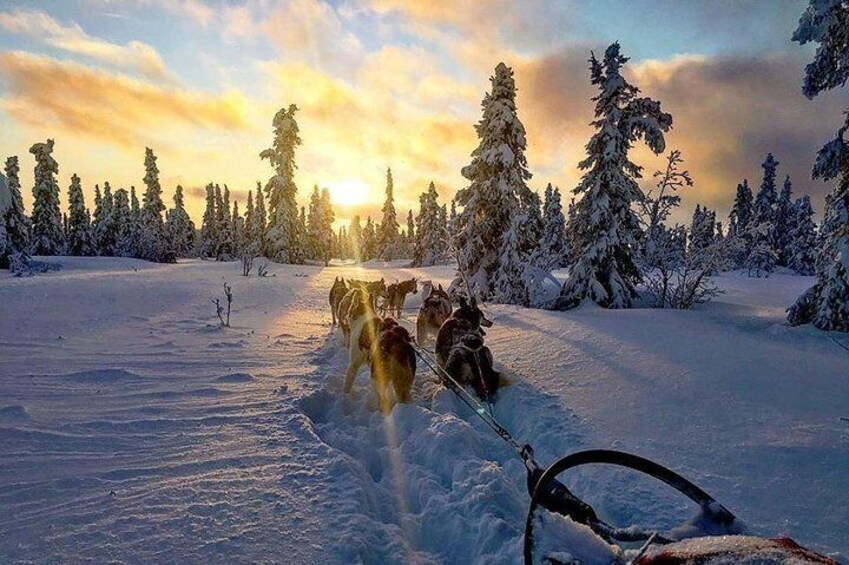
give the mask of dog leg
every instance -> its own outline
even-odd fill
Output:
[[[344,385],[344,391],[346,394],[351,392],[356,376],[364,361],[363,357],[357,348],[356,349],[350,352],[350,358],[346,374]]]

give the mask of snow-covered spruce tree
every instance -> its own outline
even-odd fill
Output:
[[[327,266],[334,250],[333,245],[334,234],[333,229],[333,224],[335,220],[335,215],[329,191],[327,188],[322,188],[320,199],[321,227],[320,236],[322,243],[322,255],[317,258],[323,260],[326,267]]]
[[[183,187],[177,184],[173,198],[174,204],[173,208],[168,212],[168,220],[166,224],[166,233],[171,248],[178,257],[188,257],[193,255],[195,251],[195,243],[196,231],[195,226],[185,208],[184,202]]]
[[[85,206],[83,193],[79,177],[73,173],[71,180],[71,184],[68,191],[69,207],[67,242],[67,254],[74,256],[87,256],[94,255],[94,246],[92,240],[92,232],[89,213]]]
[[[105,256],[112,256],[116,255],[115,249],[117,240],[117,230],[115,223],[113,211],[114,205],[114,198],[109,181],[105,182],[100,206],[95,210],[94,221],[94,236],[96,241],[99,254]]]
[[[433,182],[428,185],[428,190],[420,195],[420,207],[417,219],[416,242],[413,259],[413,266],[433,266],[442,260],[446,237],[445,231],[440,221],[440,207],[438,203],[438,195]]]
[[[812,322],[819,329],[849,332],[849,144],[844,137],[849,125],[849,111],[845,120],[835,139],[829,142],[819,151],[812,173],[813,178],[820,178],[826,181],[837,179],[836,186],[826,199],[826,207],[817,259],[817,283],[804,293],[788,311],[788,321],[793,325]],[[849,6],[844,0],[812,0],[801,18],[792,39],[802,44],[814,42],[819,44],[813,60],[806,68],[802,91],[809,98],[813,98],[821,92],[845,84],[849,78]]]
[[[777,265],[787,267],[790,259],[790,232],[792,223],[794,219],[794,204],[792,198],[792,182],[789,175],[787,175],[784,182],[781,192],[776,203],[774,223],[775,227],[774,232],[774,246],[778,259]]]
[[[295,165],[295,150],[301,143],[298,126],[295,117],[298,107],[293,104],[278,111],[273,120],[274,137],[273,146],[259,153],[262,159],[268,159],[275,172],[264,187],[268,200],[269,215],[266,234],[266,255],[273,260],[286,263],[303,263],[304,250],[301,248],[303,236],[298,217],[298,207],[296,201],[297,187],[294,181]]]
[[[503,237],[498,260],[499,264],[493,285],[492,298],[497,302],[529,306],[529,294],[524,275],[529,261],[522,248],[522,232],[530,221],[526,214],[513,214],[510,227]]]
[[[145,148],[145,175],[143,181],[145,185],[145,190],[142,196],[142,205],[139,220],[139,236],[137,257],[154,262],[172,262],[175,258],[167,248],[165,237],[165,227],[163,219],[163,213],[166,208],[162,199],[162,189],[158,178],[159,172],[156,162],[157,159],[151,148]]]
[[[764,172],[763,179],[754,201],[753,210],[753,216],[750,226],[745,235],[749,244],[744,266],[750,276],[760,277],[769,275],[774,269],[778,259],[778,254],[776,246],[776,212],[778,197],[776,186],[776,170],[778,163],[770,152],[762,165]]]
[[[232,259],[234,255],[234,246],[233,235],[229,188],[225,183],[223,192],[217,183],[215,186],[216,210],[216,221],[218,238],[215,256],[218,261],[227,261]]]
[[[230,226],[231,224],[233,247],[233,253],[235,257],[240,257],[245,244],[245,220],[240,213],[238,200],[234,200],[233,205],[233,209]]]
[[[308,216],[306,216],[306,242],[305,249],[308,259],[316,259],[323,256],[323,247],[324,242],[322,225],[323,219],[323,215],[321,209],[321,195],[318,186],[314,185],[313,189],[310,196]]]
[[[629,308],[636,294],[635,286],[640,279],[640,273],[634,261],[633,253],[637,246],[637,236],[640,230],[638,220],[630,207],[644,197],[635,179],[641,178],[641,167],[628,160],[628,153],[635,141],[642,138],[656,155],[665,150],[664,133],[672,127],[672,117],[661,110],[660,103],[651,99],[638,97],[639,89],[628,83],[621,74],[621,67],[629,60],[620,54],[620,44],[615,43],[607,48],[603,61],[598,61],[593,54],[590,59],[591,82],[599,88],[599,94],[594,98],[596,119],[592,124],[597,130],[587,145],[587,158],[579,164],[580,169],[587,171],[574,191],[576,195],[584,195],[577,205],[576,230],[580,248],[570,276],[564,284],[557,307],[561,309],[574,308],[586,297],[607,308]]]
[[[34,184],[33,193],[34,199],[32,217],[31,247],[34,255],[56,255],[64,253],[65,241],[62,223],[62,217],[59,207],[59,186],[55,177],[58,172],[58,164],[52,156],[54,142],[51,138],[44,143],[37,143],[32,146],[29,151],[35,157],[36,165],[34,171]]]
[[[363,232],[359,215],[354,215],[349,225],[348,234],[351,258],[358,262],[363,261],[362,254],[362,236]]]
[[[140,257],[142,252],[140,244],[142,237],[142,213],[140,204],[135,187],[131,185],[129,194],[130,212],[130,219],[127,230],[131,235],[129,245],[132,253],[126,256],[136,257]]]
[[[218,225],[216,205],[215,186],[210,182],[206,187],[205,209],[202,220],[202,224],[200,234],[200,256],[206,258],[215,258],[218,246]]]
[[[246,204],[243,227],[243,237],[242,248],[252,246],[256,252],[257,247],[256,243],[257,239],[255,231],[255,227],[256,221],[253,194],[251,190],[249,190],[246,200]]]
[[[382,210],[382,217],[381,222],[377,231],[377,257],[383,260],[391,260],[397,258],[399,243],[399,226],[394,205],[394,188],[391,168],[387,168],[386,183],[386,187],[385,192],[386,196]]]
[[[254,221],[251,229],[257,245],[257,251],[259,256],[263,256],[266,252],[267,217],[263,192],[261,189],[261,184],[257,181],[257,191],[255,195],[254,216]]]
[[[697,205],[693,215],[689,237],[688,253],[691,258],[696,258],[702,255],[703,251],[716,242],[715,227],[716,229],[715,212]]]
[[[562,267],[567,266],[568,248],[566,243],[565,220],[562,210],[561,197],[560,192],[549,183],[546,187],[544,194],[543,207],[543,228],[540,241],[532,256],[531,262],[538,267],[548,271]]]
[[[369,215],[362,231],[360,256],[364,262],[375,258],[377,249],[377,237],[374,223]]]
[[[110,249],[112,255],[122,257],[129,257],[134,256],[136,231],[135,222],[131,208],[129,193],[124,189],[118,189],[111,198],[112,202],[110,216],[110,229],[112,234],[113,242]]]
[[[453,241],[459,255],[459,267],[466,272],[471,292],[484,300],[494,298],[496,280],[501,279],[499,297],[524,297],[528,293],[507,291],[509,287],[522,281],[507,281],[526,265],[531,251],[539,241],[528,241],[528,231],[514,218],[519,215],[527,219],[533,196],[526,182],[531,178],[525,153],[527,143],[525,129],[518,116],[515,102],[516,88],[512,68],[499,62],[491,79],[491,90],[482,100],[482,117],[475,127],[480,144],[472,153],[471,163],[462,169],[461,174],[469,181],[469,185],[459,190],[455,198],[462,209],[457,215],[454,228]],[[503,257],[518,261],[521,265],[503,263]],[[457,287],[462,279],[458,276],[452,285]],[[513,228],[519,229],[519,233],[510,233]]]
[[[405,257],[412,258],[415,253],[416,236],[415,225],[415,220],[412,209],[408,210],[405,250]]]
[[[18,156],[10,156],[5,163],[5,178],[0,174],[0,268],[7,269],[22,273],[29,269],[30,261],[29,253],[30,243],[30,229],[29,220],[25,215],[20,187]]]
[[[749,227],[753,219],[754,197],[746,178],[742,183],[738,184],[735,199],[729,217],[729,235],[742,235]]]
[[[787,249],[788,262],[787,266],[800,275],[815,275],[817,237],[815,224],[813,220],[813,212],[809,196],[805,195],[794,202],[792,213],[792,220],[789,225],[788,238],[789,243]]]
[[[778,196],[776,182],[776,170],[779,163],[770,152],[762,165],[764,171],[761,185],[755,197],[753,208],[754,216],[754,223],[761,226],[770,225],[770,243],[774,244],[774,237],[776,210],[778,200]]]

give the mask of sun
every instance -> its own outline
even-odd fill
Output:
[[[331,196],[332,201],[335,205],[346,206],[353,206],[366,203],[370,200],[370,187],[364,182],[357,179],[349,179],[341,181],[331,182],[326,184]]]

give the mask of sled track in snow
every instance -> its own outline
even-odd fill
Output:
[[[432,376],[420,363],[411,405],[398,404],[386,417],[379,410],[367,368],[360,372],[351,395],[344,395],[341,388],[348,357],[337,331],[333,329],[314,355],[315,377],[325,384],[299,401],[299,407],[309,419],[318,438],[339,455],[331,479],[339,499],[338,530],[333,533],[333,558],[341,562],[387,563],[514,563],[521,559],[522,536],[528,501],[524,466],[496,435],[492,434],[449,390],[427,385]],[[532,442],[542,463],[583,447],[577,419],[556,399],[530,387],[519,380],[515,385],[502,390],[494,415],[519,439]],[[642,479],[612,472],[592,473],[577,471],[566,481],[579,492],[595,493],[590,497],[602,510],[609,508],[619,520],[649,519],[650,512],[641,513],[638,500],[634,505],[620,505],[609,486],[615,482],[618,489],[633,489],[636,497],[656,495],[657,487]],[[668,508],[671,526],[688,503],[673,500]]]

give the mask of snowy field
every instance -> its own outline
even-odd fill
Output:
[[[326,293],[337,274],[367,279],[416,275],[447,283],[450,268],[415,269],[344,266],[271,266],[272,278],[241,278],[239,264],[192,261],[159,266],[132,259],[62,258],[63,270],[31,278],[0,278],[0,563],[518,563],[527,502],[524,468],[511,452],[447,391],[427,395],[421,370],[415,404],[397,406],[387,418],[379,414],[365,371],[349,398],[340,393],[346,356],[331,326]],[[783,310],[812,279],[781,275],[758,280],[732,274],[716,279],[727,294],[698,311],[604,310],[589,305],[568,314],[487,306],[495,325],[487,335],[498,365],[516,382],[501,394],[494,413],[519,440],[532,443],[542,464],[582,447],[613,447],[653,458],[693,479],[740,517],[756,535],[790,535],[803,544],[845,560],[849,546],[849,422],[849,358],[849,336],[783,325]],[[670,528],[694,511],[681,497],[658,485],[619,471],[586,467],[563,478],[610,521]],[[233,284],[232,328],[219,328],[210,299],[222,296],[221,282]],[[599,549],[586,559],[605,559]]]

